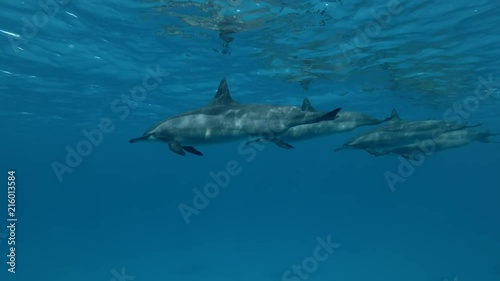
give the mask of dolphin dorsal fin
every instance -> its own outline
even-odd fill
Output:
[[[315,112],[317,111],[312,105],[308,98],[306,97],[303,101],[301,109],[303,110],[301,111],[311,112]]]
[[[389,121],[388,122],[388,123],[395,122],[400,122],[401,120],[401,119],[397,111],[395,110],[397,109],[393,109],[391,113],[391,116]]]
[[[225,105],[235,103],[230,94],[230,92],[227,84],[227,80],[225,78],[223,79],[222,79],[220,83],[216,94],[213,99],[208,106]]]

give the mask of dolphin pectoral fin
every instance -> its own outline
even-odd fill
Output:
[[[317,122],[333,120],[335,119],[337,115],[341,110],[341,108],[337,108],[317,118],[316,119],[315,121]]]
[[[184,156],[186,154],[184,150],[180,144],[178,142],[174,141],[169,141],[168,144],[171,151],[177,154]]]
[[[285,149],[291,149],[295,148],[291,145],[283,141],[276,138],[269,140],[271,141],[277,145],[278,146]]]
[[[500,144],[500,142],[496,141],[493,141],[489,140],[489,137],[495,136],[499,136],[500,134],[500,133],[496,132],[492,132],[488,130],[487,131],[481,134],[480,133],[480,137],[479,141],[482,142],[492,143],[496,144]]]
[[[487,143],[498,143],[500,142],[496,142],[489,139],[489,137],[500,135],[497,133],[493,133],[489,130],[484,131],[486,132],[478,133],[478,134],[475,140],[480,142]]]
[[[182,146],[182,149],[189,153],[200,156],[203,156],[203,154],[195,148],[191,146]]]
[[[290,149],[294,148],[293,146],[283,141],[276,138],[257,138],[257,139],[246,142],[246,145],[249,145],[255,143],[261,143],[265,141],[268,142],[272,142],[278,146],[285,149]]]
[[[385,154],[375,150],[376,149],[367,148],[363,149],[370,154],[375,156],[377,157],[385,155]]]
[[[432,156],[432,153],[428,154],[427,154],[420,150],[415,150],[410,153],[405,152],[403,153],[392,152],[386,153],[384,154],[392,154],[397,155],[405,159],[415,161],[421,161],[422,158],[428,158]]]
[[[187,154],[184,152],[187,152],[195,155],[202,156],[203,154],[195,148],[191,146],[181,146],[179,142],[175,141],[169,141],[168,144],[171,151],[175,153],[180,155],[184,156]]]
[[[466,128],[473,128],[478,127],[483,125],[483,123],[478,123],[478,124],[467,126],[464,127]]]

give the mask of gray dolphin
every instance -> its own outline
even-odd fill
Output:
[[[336,152],[348,148],[355,148],[362,149],[373,155],[379,156],[385,154],[380,150],[406,146],[413,144],[416,140],[433,139],[444,133],[480,126],[483,123],[471,126],[440,120],[408,121],[402,121],[397,112],[393,110],[393,118],[383,126],[377,128],[354,137],[345,143],[342,147],[335,149]]]
[[[279,136],[280,139],[284,141],[295,141],[304,140],[327,135],[351,131],[361,126],[376,125],[389,121],[393,118],[397,117],[397,113],[395,112],[388,118],[381,120],[362,113],[354,112],[349,112],[341,111],[335,120],[325,121],[317,123],[294,126],[289,129]],[[317,112],[310,102],[308,98],[304,98],[302,105],[302,110],[308,112]]]
[[[426,156],[430,156],[436,152],[459,147],[467,145],[474,141],[486,143],[500,143],[491,141],[488,137],[500,135],[499,133],[493,133],[489,131],[478,132],[469,128],[446,132],[439,135],[434,139],[416,140],[412,143],[402,146],[389,149],[382,151],[381,155],[394,154],[400,155],[408,159],[412,159],[421,154]]]
[[[175,153],[182,155],[186,152],[197,155],[203,154],[192,146],[196,145],[220,143],[233,141],[251,137],[261,137],[271,141],[283,148],[294,148],[289,144],[284,142],[276,136],[294,126],[319,122],[327,120],[333,120],[341,109],[339,108],[327,113],[311,112],[306,112],[297,107],[291,106],[281,106],[258,104],[240,104],[234,101],[230,94],[226,79],[222,79],[214,99],[205,107],[176,115],[162,121],[149,129],[140,137],[130,140],[130,143],[148,140],[154,140],[168,143],[170,149]]]

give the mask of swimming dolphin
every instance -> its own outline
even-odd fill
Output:
[[[333,120],[341,109],[339,108],[327,113],[313,112],[306,112],[297,107],[291,106],[281,106],[258,104],[240,104],[234,101],[230,94],[226,79],[222,79],[214,99],[205,107],[176,115],[162,121],[149,129],[140,137],[130,140],[130,143],[148,140],[155,140],[168,143],[170,150],[182,156],[186,152],[197,155],[204,155],[192,146],[196,145],[220,143],[238,140],[250,137],[257,137],[269,140],[281,147],[286,149],[293,148],[290,144],[286,143],[277,137],[286,130],[294,126],[319,122],[327,120]]]
[[[439,135],[434,139],[420,140],[416,140],[412,143],[407,145],[393,148],[382,151],[380,156],[390,154],[396,154],[408,159],[412,159],[421,154],[426,156],[430,156],[436,152],[459,147],[467,145],[474,141],[486,143],[500,143],[491,141],[488,137],[500,135],[499,133],[493,133],[489,131],[478,132],[469,128],[446,132]]]
[[[297,141],[333,134],[351,131],[361,126],[373,125],[377,125],[390,120],[393,118],[397,117],[397,113],[393,112],[393,115],[383,120],[377,119],[362,113],[354,112],[347,112],[343,111],[338,114],[336,119],[334,120],[310,124],[300,125],[292,127],[279,136],[280,139],[284,141]],[[302,105],[302,110],[308,112],[317,112],[310,102],[308,98],[304,98]]]
[[[481,124],[472,126],[439,120],[409,121],[403,121],[399,118],[399,114],[393,109],[393,118],[383,126],[372,130],[357,136],[346,142],[342,147],[335,149],[336,152],[347,148],[355,148],[362,149],[373,155],[378,156],[385,154],[380,149],[388,149],[410,145],[417,140],[432,139],[443,133],[450,132],[480,126]]]

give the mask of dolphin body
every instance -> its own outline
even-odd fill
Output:
[[[205,107],[176,115],[164,120],[147,130],[142,136],[128,141],[131,143],[154,140],[168,143],[170,150],[180,155],[185,155],[185,152],[201,156],[203,154],[192,146],[199,145],[221,143],[244,139],[250,137],[259,137],[273,142],[279,146],[288,149],[293,147],[276,136],[294,126],[319,122],[327,120],[333,120],[341,109],[339,108],[327,113],[311,112],[304,112],[300,108],[292,106],[282,106],[258,104],[240,104],[235,102],[230,94],[226,79],[222,79],[214,99]]]
[[[499,143],[497,142],[492,142],[488,137],[500,135],[500,134],[488,131],[482,132],[478,132],[469,128],[446,132],[441,134],[434,139],[430,140],[416,140],[412,143],[406,145],[385,150],[380,155],[396,154],[408,159],[414,159],[417,155],[422,154],[426,156],[430,156],[436,152],[459,147],[467,145],[474,141],[486,143]]]
[[[292,127],[279,136],[280,139],[284,141],[299,141],[332,134],[347,132],[351,131],[361,126],[373,125],[377,125],[390,120],[395,117],[397,117],[395,112],[388,118],[381,120],[362,113],[354,112],[349,112],[341,111],[335,120],[325,121],[317,123],[300,125]],[[302,104],[302,110],[308,112],[317,112],[310,102],[308,98],[305,98]]]
[[[400,147],[410,146],[419,140],[425,140],[434,139],[444,133],[457,131],[482,125],[482,124],[471,126],[449,122],[442,120],[406,121],[402,121],[397,112],[393,109],[393,118],[383,126],[372,130],[357,136],[346,142],[342,147],[335,149],[336,152],[347,148],[355,148],[362,149],[373,155],[378,156],[385,155],[384,148],[387,152],[392,149]]]

